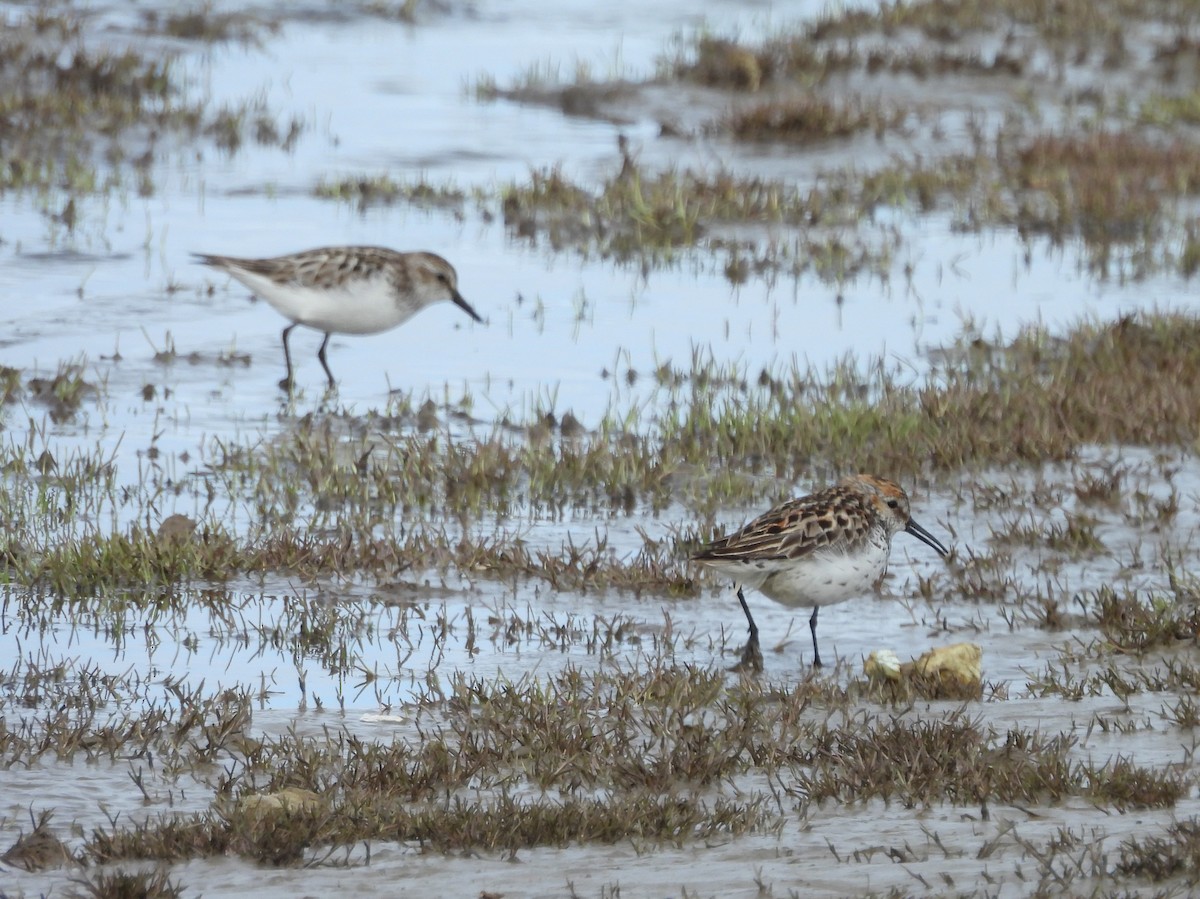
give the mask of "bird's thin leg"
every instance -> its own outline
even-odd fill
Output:
[[[758,639],[758,629],[745,599],[743,589],[739,585],[737,593],[737,597],[747,619],[750,641],[757,643]]]
[[[814,608],[812,615],[809,621],[813,643],[814,653],[814,658],[813,667],[818,668],[822,667],[822,663],[820,659],[816,635],[819,606]]]
[[[290,358],[289,341],[290,332],[296,327],[297,323],[294,323],[284,328],[282,334],[282,342],[285,355],[286,373],[286,377],[279,382],[279,387],[290,392],[294,383],[292,363]]]
[[[336,388],[335,380],[327,363],[326,356],[327,345],[331,336],[331,332],[326,332],[318,353],[318,357],[324,369],[328,379],[328,387],[331,391]]]
[[[749,638],[743,650],[738,664],[733,667],[733,671],[747,671],[753,673],[760,673],[763,669],[763,659],[759,642],[758,628],[754,621],[744,595],[742,588],[739,584],[737,595],[740,604],[747,618],[749,630]]]

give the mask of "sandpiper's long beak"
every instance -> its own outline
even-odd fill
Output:
[[[914,536],[943,556],[948,556],[948,550],[929,532],[923,527],[910,518],[904,528],[905,532]]]
[[[462,309],[473,318],[476,322],[482,322],[481,318],[476,312],[457,290],[454,290],[451,297],[453,303]]]

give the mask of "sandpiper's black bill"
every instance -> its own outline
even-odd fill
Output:
[[[453,303],[465,311],[477,322],[482,322],[481,318],[476,312],[458,292],[454,291],[452,298]]]
[[[948,555],[948,551],[933,535],[920,525],[910,518],[905,527],[905,532],[914,536],[944,556]]]

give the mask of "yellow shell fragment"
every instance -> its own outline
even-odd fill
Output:
[[[322,797],[314,792],[298,788],[286,788],[275,793],[265,794],[249,794],[242,797],[238,803],[239,809],[251,815],[264,815],[276,812],[286,813],[312,811],[320,808],[322,804]]]
[[[916,672],[927,677],[954,678],[962,685],[978,684],[981,679],[981,670],[982,648],[976,644],[964,642],[935,648],[923,654],[913,665]]]

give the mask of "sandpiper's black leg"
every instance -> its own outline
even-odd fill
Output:
[[[286,377],[279,382],[279,388],[290,391],[294,385],[292,363],[290,358],[289,341],[290,332],[296,327],[297,323],[294,323],[284,328],[282,334],[282,341],[285,355],[286,373]]]
[[[328,379],[328,388],[331,390],[335,389],[336,385],[334,377],[327,363],[326,356],[327,345],[332,333],[326,332],[318,353],[318,357],[324,369]]]
[[[739,585],[737,596],[748,622],[749,632],[749,638],[738,663],[732,670],[737,671],[748,671],[752,673],[760,673],[763,669],[763,658],[760,647],[758,629],[754,621],[744,596],[743,589]]]
[[[814,658],[813,667],[818,668],[822,667],[822,663],[820,659],[817,643],[816,632],[819,608],[819,606],[814,608],[812,615],[809,621],[813,643],[814,653]]]

